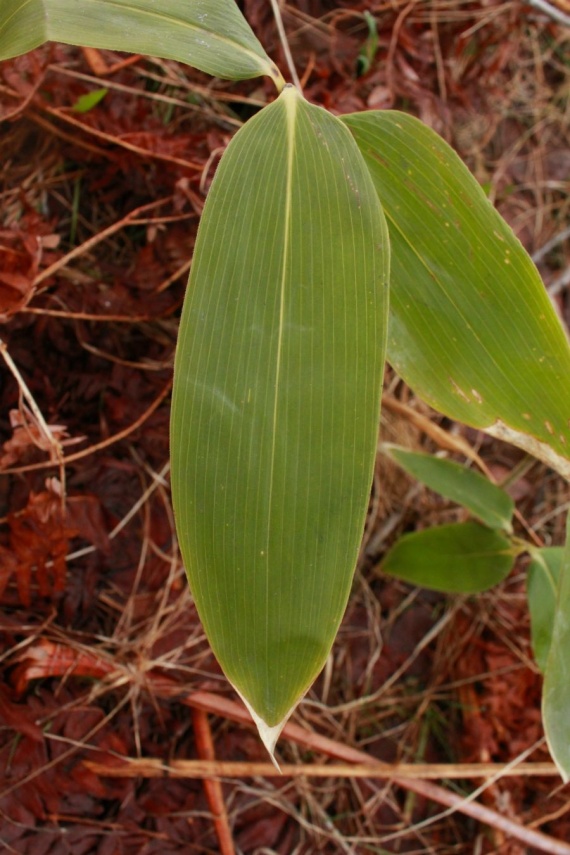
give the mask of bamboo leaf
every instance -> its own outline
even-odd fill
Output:
[[[381,565],[382,572],[404,580],[412,584],[440,591],[455,593],[476,593],[487,589],[497,584],[507,576],[513,565],[516,552],[509,539],[499,532],[473,522],[465,522],[426,529],[403,536],[387,554]]]
[[[565,782],[570,781],[570,515],[567,520],[567,528],[566,543],[561,562],[554,619],[550,649],[546,665],[542,704],[544,728],[550,752]]]
[[[100,48],[147,54],[184,62],[214,76],[235,80],[265,75],[272,77],[280,90],[283,84],[281,74],[267,55],[233,0],[149,0],[30,0],[2,0],[0,7],[0,60],[27,52],[49,40]]]
[[[560,547],[549,547],[532,551],[527,576],[527,593],[531,622],[531,632],[533,652],[537,663],[542,671],[545,670],[550,650],[556,610],[556,599],[563,557],[564,549]]]
[[[535,268],[519,241],[492,206],[461,160],[439,136],[416,119],[397,111],[359,113],[344,118],[364,155],[386,213],[392,249],[391,298],[388,359],[400,375],[429,404],[454,419],[459,420],[517,444],[570,477],[570,347]]]
[[[508,532],[512,531],[511,521],[514,510],[514,502],[502,489],[477,472],[452,461],[436,457],[429,454],[414,452],[396,445],[384,443],[382,449],[413,477],[447,498],[465,507],[476,517],[491,528],[503,529]]]
[[[387,317],[388,242],[386,226],[375,189],[353,139],[339,119],[305,101],[293,87],[287,86],[280,97],[246,124],[230,143],[215,176],[200,224],[177,349],[171,430],[172,488],[180,544],[194,597],[210,643],[225,673],[257,716],[270,748],[285,720],[325,663],[347,601],[366,514],[376,448]]]

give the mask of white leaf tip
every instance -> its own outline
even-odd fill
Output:
[[[291,709],[277,725],[271,726],[266,723],[262,717],[258,715],[251,705],[237,688],[234,686],[235,691],[237,692],[250,714],[256,726],[261,739],[270,756],[271,760],[281,775],[281,769],[274,755],[275,747],[283,729],[288,719],[294,708]]]

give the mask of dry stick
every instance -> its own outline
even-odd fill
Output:
[[[181,107],[187,111],[192,111],[203,114],[203,107],[191,104],[187,101],[158,93],[142,90],[133,86],[127,86],[108,79],[105,83],[106,88],[130,95]],[[260,107],[265,106],[265,101],[231,93],[215,92],[204,87],[192,86],[191,89],[211,100],[221,101],[228,100],[256,105]],[[49,65],[49,70],[60,75],[65,75],[79,80],[99,84],[100,80],[92,75],[82,73],[75,70],[56,65]],[[221,117],[217,114],[217,118],[223,118],[223,123],[240,128],[243,122],[225,115]],[[142,57],[133,57],[137,62]],[[157,80],[157,78],[147,74],[152,79]],[[161,83],[164,83],[164,78],[160,78]]]
[[[528,0],[529,5],[543,12],[559,23],[566,26],[570,27],[570,15],[565,14],[564,12],[544,0]]]
[[[54,436],[46,422],[42,413],[18,368],[12,359],[4,342],[0,337],[0,352],[8,368],[17,382],[20,394],[26,401],[32,412],[40,429],[53,453],[55,460],[50,461],[51,466],[58,465],[61,489],[60,501],[62,525],[65,518],[65,504],[66,488],[65,465],[61,443]]]
[[[133,210],[124,217],[99,232],[60,258],[36,276],[33,284],[35,288],[46,279],[52,276],[62,268],[67,266],[71,260],[86,253],[98,244],[118,231],[129,225],[142,214],[171,201],[171,197],[165,197],[165,198],[148,203]]]
[[[394,774],[389,764],[383,763],[361,751],[310,731],[289,722],[284,729],[283,736],[312,751],[320,752],[350,764],[361,764],[369,768],[373,776],[375,770],[389,770],[392,782],[427,799],[446,806],[450,809],[445,815],[458,811],[484,824],[503,831],[517,840],[551,855],[570,855],[570,846],[547,835],[522,826],[473,800],[473,796],[462,798],[429,781]],[[212,713],[249,726],[254,726],[250,716],[244,707],[221,696],[202,691],[189,694],[181,693],[179,685],[174,679],[160,675],[149,675],[148,688],[164,698],[174,698],[190,707]],[[109,766],[103,765],[102,774],[109,774]],[[516,769],[516,764],[512,763],[509,768]],[[248,764],[248,771],[253,767]],[[329,767],[327,773],[332,774]]]
[[[299,764],[280,764],[282,777],[333,778],[364,778],[372,780],[393,780],[397,778],[415,779],[458,780],[497,777],[560,777],[560,773],[553,762],[527,762],[511,766],[499,763],[389,764],[384,765],[323,763]],[[85,766],[94,773],[106,777],[145,777],[150,778],[171,777],[193,779],[267,777],[278,778],[274,764],[267,762],[221,761],[214,758],[194,760],[173,760],[167,764],[156,758],[121,758],[121,765],[113,766],[103,762],[85,761]]]
[[[220,848],[221,855],[235,855],[235,851],[224,802],[222,788],[219,780],[215,780],[210,777],[203,777],[203,785],[211,813]],[[215,763],[215,752],[210,728],[206,712],[193,707],[192,716],[196,748],[202,762]]]
[[[201,171],[202,165],[197,163],[172,156],[153,151],[129,142],[121,137],[106,133],[73,117],[59,108],[52,108],[43,103],[39,109],[48,114],[69,124],[73,127],[80,129],[85,133],[148,158],[175,164],[193,170]],[[32,120],[36,118],[36,115],[31,115]]]
[[[550,855],[570,855],[570,845],[557,840],[543,833],[526,828],[475,801],[470,801],[428,781],[396,776],[391,779],[396,785],[471,817],[482,823],[505,832],[528,846],[532,846]],[[292,723],[287,723],[282,736],[310,750],[317,751],[349,763],[361,764],[381,768],[387,766],[361,751],[310,731]],[[245,709],[238,704],[215,694],[200,691],[191,694],[182,699],[184,703],[247,725],[253,726],[250,716]]]
[[[63,458],[61,462],[64,466],[76,460],[90,455],[104,449],[128,436],[142,425],[152,414],[159,406],[171,390],[172,384],[171,378],[157,397],[138,419],[123,430],[104,440],[83,450]],[[13,474],[49,468],[55,465],[52,461],[45,461],[45,462],[10,468],[1,470],[0,474]]]

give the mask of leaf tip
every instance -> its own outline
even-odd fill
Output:
[[[268,725],[265,721],[254,709],[244,696],[234,685],[234,688],[240,697],[250,714],[257,728],[260,738],[268,752],[273,763],[277,770],[281,775],[281,769],[274,753],[277,742],[286,723],[293,709],[288,712],[278,724],[272,726]]]

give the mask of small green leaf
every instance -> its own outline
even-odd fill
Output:
[[[512,568],[516,554],[510,540],[499,532],[485,527],[475,522],[467,522],[428,529],[403,536],[387,554],[379,568],[385,573],[415,585],[451,593],[476,593],[494,586],[504,579]]]
[[[233,0],[104,0],[3,0],[0,4],[0,60],[24,53],[50,40],[99,48],[146,54],[181,61],[214,76],[235,80],[265,75],[272,77],[278,88],[282,88],[283,80],[279,71],[267,55]]]
[[[456,153],[438,135],[414,117],[395,111],[372,111],[343,117],[355,137],[371,173],[388,220],[392,252],[391,291],[388,361],[422,399],[444,414],[517,445],[546,462],[570,479],[570,346],[534,264]]]
[[[87,93],[79,97],[73,105],[72,109],[76,112],[83,113],[88,112],[101,102],[108,92],[108,88],[100,88]]]
[[[532,645],[536,661],[541,670],[545,670],[550,649],[556,609],[556,599],[564,551],[563,547],[552,547],[533,550],[528,568],[527,583],[527,592],[531,622]]]
[[[357,76],[361,76],[367,73],[371,67],[379,45],[379,39],[376,18],[366,9],[363,13],[363,17],[368,27],[368,34],[364,43],[359,53],[357,61]]]
[[[550,752],[565,782],[570,781],[570,514],[567,521],[566,543],[561,561],[551,646],[546,665],[543,692],[543,718],[546,736]]]
[[[271,744],[288,715],[324,666],[347,602],[365,520],[374,465],[385,349],[389,247],[381,206],[362,157],[345,125],[325,110],[308,104],[292,86],[286,86],[281,96],[246,123],[231,142],[219,165],[201,219],[181,323],[175,366],[171,435],[172,491],[180,545],[195,601],[213,650],[227,676],[251,708]]]
[[[384,443],[381,448],[413,477],[425,484],[431,489],[466,508],[476,517],[491,528],[502,529],[510,533],[512,529],[511,521],[514,510],[514,502],[504,491],[479,473],[451,461],[423,453],[414,452],[396,445]]]

